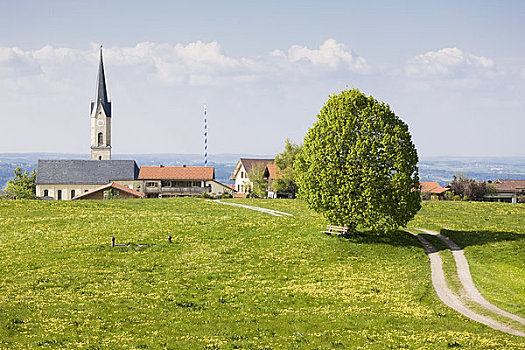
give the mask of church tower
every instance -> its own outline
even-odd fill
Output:
[[[102,44],[100,47],[100,57],[96,89],[95,100],[91,102],[91,160],[111,160],[111,103],[108,98],[106,84],[102,54]]]

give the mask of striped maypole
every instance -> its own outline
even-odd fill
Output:
[[[204,105],[204,166],[207,167],[207,161],[208,163],[207,156],[207,134],[208,136],[207,127],[207,107],[208,106]]]

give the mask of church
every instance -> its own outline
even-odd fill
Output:
[[[205,193],[212,195],[220,195],[226,193],[233,194],[233,188],[215,181],[214,167],[166,167],[162,166],[154,167],[150,166],[140,168],[134,160],[111,160],[112,140],[111,134],[112,104],[108,97],[101,45],[95,99],[91,102],[90,115],[91,137],[91,160],[39,160],[38,164],[36,182],[36,196],[42,199],[53,200],[69,200],[123,198],[157,198],[179,196],[196,196]]]

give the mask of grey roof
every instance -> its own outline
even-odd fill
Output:
[[[91,103],[91,114],[97,109],[99,105],[103,105],[102,106],[107,117],[111,117],[111,103],[108,98],[107,91],[105,75],[103,63],[102,50],[102,45],[100,48],[100,57],[98,74],[97,79],[97,85],[95,97],[95,101]]]
[[[39,160],[37,172],[36,184],[106,184],[112,181],[118,181],[135,180],[138,178],[139,168],[134,160]]]

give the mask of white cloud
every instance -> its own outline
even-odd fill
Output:
[[[41,73],[41,68],[37,61],[34,58],[31,52],[24,51],[17,48],[0,48],[0,78],[24,77],[29,76],[37,75]]]
[[[238,58],[227,55],[216,41],[207,43],[198,41],[187,44],[163,44],[148,42],[139,43],[133,47],[104,47],[104,57],[106,66],[121,67],[129,70],[129,74],[138,79],[154,80],[169,85],[187,85],[212,86],[245,83],[251,83],[261,79],[275,79],[320,76],[327,73],[345,71],[353,73],[366,73],[369,69],[365,59],[352,53],[350,49],[333,39],[328,39],[317,49],[294,45],[285,52],[277,50],[256,59],[242,57]],[[98,61],[98,47],[93,43],[91,48],[86,50],[67,48],[58,48],[48,45],[34,51],[26,51],[15,48],[0,48],[0,78],[19,78],[30,75],[38,75],[40,79],[63,89],[74,80],[74,76],[81,70],[91,69]]]
[[[281,66],[287,62],[287,69],[300,68],[305,65],[308,69],[333,70],[345,69],[354,73],[367,73],[371,70],[366,61],[363,57],[355,55],[349,48],[333,39],[328,39],[317,49],[310,49],[304,46],[294,45],[290,47],[286,53],[280,50],[275,50],[269,54],[272,57],[281,60]]]
[[[482,56],[478,56],[462,51],[457,48],[445,48],[438,51],[432,51],[416,56],[409,60],[405,66],[405,72],[409,77],[418,78],[437,78],[460,79],[465,79],[472,75],[485,75],[495,73],[495,65],[493,60]]]

